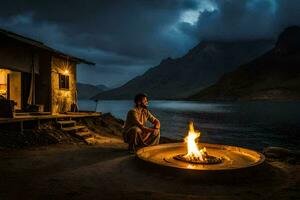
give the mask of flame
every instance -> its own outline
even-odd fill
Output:
[[[198,131],[194,130],[194,126],[193,122],[190,122],[189,125],[189,130],[188,135],[185,139],[185,141],[187,144],[187,154],[183,156],[188,160],[197,160],[204,161],[207,154],[206,149],[205,147],[201,149],[200,150],[197,144],[196,139],[200,137],[201,133]]]

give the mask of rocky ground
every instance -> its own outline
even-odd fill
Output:
[[[206,181],[200,178],[191,180],[171,171],[167,172],[154,168],[150,168],[127,151],[127,145],[122,142],[120,135],[121,122],[110,115],[105,115],[95,120],[86,120],[79,123],[84,124],[89,124],[90,129],[98,136],[94,138],[97,142],[93,145],[87,145],[80,141],[68,139],[57,140],[49,145],[40,145],[36,142],[33,146],[13,148],[3,147],[0,152],[0,199],[95,199],[196,199],[293,199],[300,199],[300,174],[299,153],[279,148],[265,148],[264,153],[267,157],[267,161],[261,171],[257,173],[257,177],[250,177],[246,180],[215,182],[214,180]]]
[[[19,128],[19,124],[16,124],[16,127],[11,127],[1,124],[0,133],[0,149],[19,149],[31,147],[35,147],[54,144],[82,144],[86,142],[84,140],[77,137],[73,134],[63,131],[59,129],[54,121],[43,122],[39,127],[33,125],[30,129],[26,127],[23,134],[20,133]],[[101,139],[103,136],[107,136],[111,138],[121,138],[122,127],[124,122],[120,119],[113,117],[110,113],[106,113],[99,117],[88,118],[84,118],[76,120],[76,124],[86,126],[93,135],[94,138],[93,143],[98,143],[98,139],[101,144]],[[173,141],[175,141],[167,138],[162,138],[162,143]]]

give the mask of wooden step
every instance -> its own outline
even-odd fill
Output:
[[[84,140],[85,143],[90,144],[92,143],[89,141],[95,141],[95,139],[93,133],[89,131],[74,131],[76,132],[72,132],[72,134],[79,138]]]
[[[79,131],[81,132],[76,132],[76,136],[77,135],[83,138],[91,137],[93,134],[91,132],[87,131]]]
[[[70,120],[67,120],[63,121],[57,121],[58,124],[64,124],[62,125],[69,124],[75,124],[76,122],[77,121]]]
[[[94,138],[93,137],[85,139],[86,144],[92,145],[97,144],[97,140]]]
[[[68,121],[57,121],[57,123],[60,127],[61,128],[66,128],[75,127],[76,125],[76,121],[70,120],[66,120]]]
[[[78,131],[89,131],[87,127],[86,126],[82,126],[78,125],[79,126],[76,126]]]
[[[75,131],[82,130],[88,128],[85,126],[74,126],[72,127],[65,127],[61,128],[61,130],[66,131]]]
[[[64,131],[66,132],[75,131],[77,131],[77,129],[74,125],[74,127],[65,127],[60,129]]]

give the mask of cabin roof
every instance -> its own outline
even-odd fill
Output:
[[[62,52],[52,48],[39,41],[23,36],[10,31],[5,30],[0,28],[0,34],[4,35],[11,38],[35,47],[41,49],[48,51],[63,58],[72,60],[79,63],[83,63],[91,65],[95,65],[95,63],[85,60],[81,58],[76,57]]]

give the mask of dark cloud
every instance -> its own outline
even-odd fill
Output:
[[[65,36],[64,41],[71,44],[89,46],[107,51],[112,51],[115,53],[124,55],[151,59],[161,57],[162,52],[166,57],[170,51],[175,54],[179,51],[173,48],[181,41],[174,41],[174,37],[169,37],[168,32],[169,26],[176,23],[182,10],[192,8],[197,5],[194,1],[169,0],[165,1],[151,0],[133,0],[113,1],[109,0],[103,1],[62,1],[55,0],[51,1],[33,1],[29,4],[24,1],[16,2],[8,4],[10,10],[15,10],[20,15],[30,13],[33,19],[33,23],[55,24]],[[7,13],[0,14],[10,16],[15,16],[16,13],[11,12]],[[15,4],[21,5],[22,11],[15,7]]]
[[[187,49],[186,45],[193,46],[188,37],[185,37],[188,42],[183,42],[181,38],[172,33],[172,26],[178,19],[183,9],[194,9],[197,5],[196,1],[188,0],[187,1],[175,0],[162,1],[156,0],[135,0],[113,1],[110,0],[102,1],[95,0],[91,1],[60,1],[56,0],[48,1],[29,1],[31,2],[21,1],[3,1],[0,11],[0,25],[11,30],[40,40],[56,48],[96,62],[100,69],[106,66],[110,69],[114,69],[122,71],[128,71],[129,76],[116,78],[119,80],[126,81],[133,76],[138,74],[155,64],[161,59],[168,56],[179,56]],[[111,73],[117,73],[120,71],[115,71],[111,70]],[[124,70],[115,66],[123,66]],[[140,70],[135,69],[140,66]]]
[[[104,83],[113,86],[121,84],[133,77],[142,73],[148,68],[157,65],[164,57],[176,57],[183,54],[202,39],[220,39],[224,40],[265,38],[276,37],[283,28],[289,25],[299,24],[300,14],[300,2],[283,0],[155,0],[92,0],[86,1],[66,0],[62,1],[54,0],[33,0],[29,1],[19,0],[2,0],[0,10],[0,27],[40,40],[53,47],[77,56],[93,61],[97,63],[95,67],[80,65],[78,69],[78,77],[79,81],[97,84]]]
[[[211,0],[214,10],[200,12],[200,14],[196,25],[186,24],[181,24],[181,30],[187,34],[192,35],[200,40],[205,39],[229,40],[244,39],[271,38],[275,38],[285,27],[292,25],[300,25],[300,1],[278,0],[245,0],[241,1],[235,0]]]

